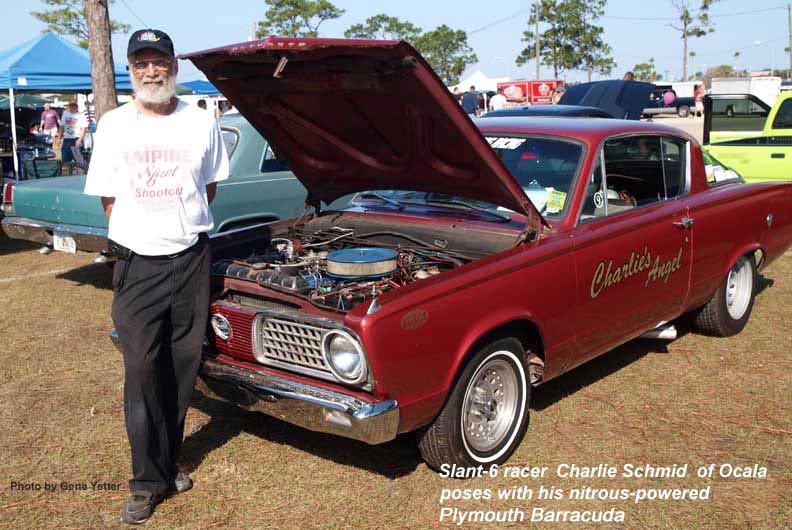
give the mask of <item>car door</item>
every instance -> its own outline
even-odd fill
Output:
[[[771,108],[755,96],[747,95],[709,95],[704,98],[705,118],[703,139],[705,144],[714,144],[731,140],[755,137],[761,135]]]
[[[776,112],[767,119],[772,120],[767,133],[757,137],[742,138],[712,143],[707,147],[708,152],[726,166],[735,170],[748,181],[789,180],[792,176],[792,98],[782,101]],[[711,139],[715,132],[711,132]]]
[[[690,276],[692,224],[683,197],[689,188],[689,145],[685,140],[672,137],[631,135],[607,139],[600,148],[598,163],[589,177],[578,224],[573,231],[573,239],[577,278],[575,315],[579,342],[578,363],[609,349],[677,315],[686,300]]]

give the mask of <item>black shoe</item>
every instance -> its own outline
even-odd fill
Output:
[[[160,499],[159,497],[150,492],[143,491],[133,492],[127,500],[121,512],[121,519],[124,523],[131,524],[141,524],[147,521],[153,513],[155,506]]]
[[[168,489],[168,494],[177,494],[185,492],[189,490],[193,487],[193,483],[191,479],[187,473],[179,471],[171,484]]]

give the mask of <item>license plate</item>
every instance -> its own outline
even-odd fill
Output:
[[[71,253],[76,253],[76,244],[74,238],[70,236],[57,232],[53,232],[53,248],[59,251]]]

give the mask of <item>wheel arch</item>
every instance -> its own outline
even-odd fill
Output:
[[[450,379],[446,392],[446,399],[471,357],[484,346],[501,338],[514,337],[521,343],[526,360],[529,366],[529,374],[533,383],[532,370],[538,370],[538,374],[543,374],[546,358],[543,336],[539,324],[529,316],[521,316],[502,320],[489,326],[483,330],[465,340],[461,349],[462,353],[452,372],[454,376]],[[532,364],[538,368],[532,369]]]
[[[740,257],[745,256],[750,256],[754,258],[757,271],[760,269],[760,265],[763,265],[765,260],[766,252],[760,243],[756,242],[753,242],[736,247],[727,260],[722,271],[722,276],[725,277]]]

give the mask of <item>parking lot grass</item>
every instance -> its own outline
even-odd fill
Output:
[[[575,526],[579,528],[776,530],[789,527],[792,516],[792,341],[788,326],[792,296],[792,252],[765,270],[751,320],[741,335],[722,340],[685,332],[674,342],[636,340],[534,390],[530,433],[507,465],[514,466],[548,466],[552,473],[545,479],[485,478],[461,481],[442,478],[421,462],[411,435],[378,447],[299,429],[280,421],[201,397],[188,413],[183,461],[196,483],[193,491],[164,501],[146,527],[179,529],[456,528],[451,522],[438,523],[443,488],[507,488],[513,486],[570,488],[713,487],[709,501],[473,501],[449,501],[443,505],[464,510],[504,510],[517,505],[529,514],[534,506],[567,510],[617,509],[626,512],[625,523]],[[3,313],[0,348],[0,528],[19,529],[121,528],[118,513],[128,493],[129,453],[123,421],[122,360],[109,341],[111,292],[109,268],[92,263],[93,254],[37,254],[36,245],[0,239],[0,302]],[[563,464],[690,465],[688,479],[563,479],[552,476],[556,466]],[[766,479],[698,479],[692,469],[709,463],[767,467]],[[11,483],[56,483],[55,492],[12,490]],[[568,528],[568,524],[500,523],[497,528]],[[92,481],[120,486],[118,490],[92,490]],[[486,528],[494,525],[465,524],[463,528]]]

